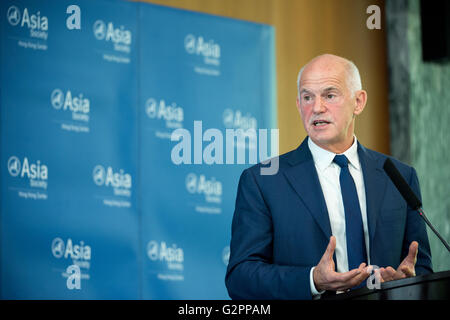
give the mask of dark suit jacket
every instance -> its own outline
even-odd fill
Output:
[[[306,138],[298,148],[279,157],[279,172],[274,175],[260,175],[260,164],[244,170],[240,178],[232,226],[231,251],[225,280],[229,295],[234,299],[311,299],[310,282],[310,269],[318,263],[326,249],[332,234],[326,205],[311,153]],[[432,273],[431,254],[425,224],[417,212],[410,209],[382,168],[385,160],[388,156],[365,148],[358,142],[358,153],[363,173],[366,196],[367,215],[370,244],[370,261],[372,265],[396,268],[407,255],[410,243],[415,240],[419,245],[416,267],[416,275]],[[420,199],[419,184],[415,170],[411,167],[391,158],[393,162]]]

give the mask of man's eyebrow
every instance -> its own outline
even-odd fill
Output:
[[[338,91],[340,91],[337,87],[331,86],[329,87],[328,87],[322,90],[322,92]]]
[[[311,94],[312,92],[306,89],[302,89],[300,92],[300,94],[307,93],[307,94]]]

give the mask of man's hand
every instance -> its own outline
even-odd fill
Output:
[[[354,269],[343,273],[339,273],[335,271],[335,264],[333,258],[334,251],[336,246],[336,238],[331,235],[330,241],[323,256],[322,257],[319,263],[314,269],[313,274],[314,285],[318,291],[327,290],[336,291],[340,290],[341,291],[346,290],[358,285],[367,278],[370,274],[369,270],[365,263],[361,263],[358,269]]]
[[[418,246],[418,241],[413,241],[410,245],[408,254],[406,258],[402,262],[396,270],[391,267],[384,268],[380,268],[379,271],[381,277],[380,281],[383,282],[387,281],[396,280],[409,277],[415,277],[415,265],[417,260]]]

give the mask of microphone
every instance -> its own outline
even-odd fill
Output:
[[[441,241],[450,253],[450,247],[448,243],[447,243],[433,226],[427,218],[422,208],[422,204],[421,202],[408,184],[393,163],[388,157],[383,166],[383,168],[400,193],[407,203],[413,210],[417,210],[420,215],[424,220],[425,222]]]

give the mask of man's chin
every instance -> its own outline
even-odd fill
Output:
[[[334,152],[336,152],[335,148],[341,145],[339,142],[339,140],[334,137],[331,137],[327,135],[321,134],[323,135],[309,135],[309,136],[314,143],[320,147],[327,150]]]
[[[312,140],[314,142],[319,145],[327,145],[332,144],[334,143],[336,139],[335,138],[330,136],[330,134],[324,132],[320,133],[315,132],[311,132],[309,135],[309,136]]]

